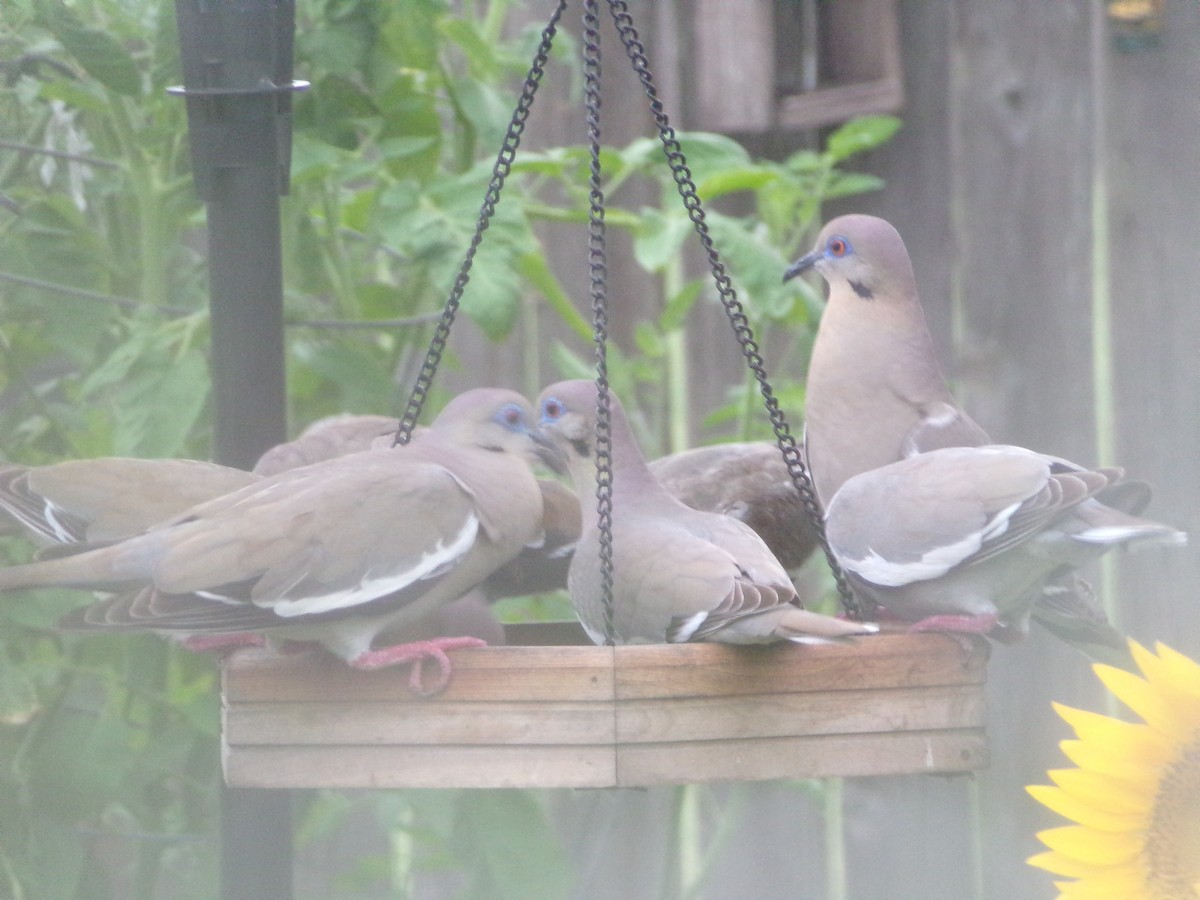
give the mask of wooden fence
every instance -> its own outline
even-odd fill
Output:
[[[1150,514],[1194,533],[1200,486],[1200,368],[1195,365],[1200,312],[1200,4],[1168,2],[1161,46],[1130,54],[1115,50],[1099,0],[931,0],[898,4],[904,80],[903,131],[867,164],[887,181],[887,190],[826,212],[864,211],[889,218],[905,236],[944,365],[969,410],[996,438],[1089,463],[1119,463],[1157,489]],[[1061,822],[1022,790],[1065,762],[1056,744],[1070,735],[1049,706],[1052,700],[1103,711],[1103,696],[1083,657],[1041,632],[1017,646],[996,648],[990,664],[987,704],[992,767],[977,777],[850,779],[843,790],[849,896],[871,898],[1051,897],[1051,878],[1023,861],[1041,849],[1034,832]],[[746,817],[712,865],[705,897],[823,897],[823,825],[819,804],[791,787],[766,784],[739,788]],[[674,801],[670,788],[640,793],[567,794],[555,803],[562,831],[584,874],[579,897],[645,897],[672,883],[664,824]],[[1119,626],[1146,644],[1160,639],[1193,656],[1200,655],[1200,599],[1195,588],[1200,558],[1194,548],[1122,556],[1111,584]],[[611,40],[607,50],[606,137],[617,144],[651,132],[640,93]],[[690,4],[656,4],[651,55],[689,65]],[[631,265],[612,265],[616,316],[637,318],[634,301],[653,290]],[[563,107],[563,114],[534,119],[530,132],[545,143],[579,143],[583,112]],[[697,373],[697,405],[719,406],[723,387],[738,375],[732,351],[728,370]],[[498,380],[521,383],[513,348],[482,348],[476,356]],[[745,138],[761,152],[790,153],[813,135],[777,131]],[[564,281],[578,269],[576,295],[585,303],[583,245],[553,248]],[[697,357],[727,338],[717,318],[691,323]],[[690,81],[656,67],[668,106],[683,91],[682,109],[695,101]],[[734,804],[733,795],[716,789],[716,802]],[[548,316],[539,333],[555,333]],[[629,251],[614,239],[613,256]]]

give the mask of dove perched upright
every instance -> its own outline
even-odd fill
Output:
[[[414,659],[406,647],[372,649],[376,634],[422,618],[478,586],[496,570],[542,539],[542,493],[530,467],[537,457],[528,402],[517,393],[497,389],[477,389],[458,396],[408,446],[361,451],[281,472],[194,506],[129,538],[78,553],[0,570],[0,589],[52,585],[130,592],[77,610],[64,624],[75,627],[208,634],[263,632],[289,639],[318,641],[356,667],[373,668]]]
[[[612,467],[613,632],[617,643],[713,641],[735,643],[762,643],[783,640],[820,642],[874,630],[871,626],[848,622],[803,610],[785,570],[758,536],[745,523],[728,516],[691,509],[666,491],[650,472],[617,398],[610,395]],[[582,499],[594,497],[597,388],[591,381],[560,381],[544,390],[536,403],[547,462],[571,476],[585,510],[594,506]],[[606,641],[599,555],[600,530],[594,516],[583,515],[582,532],[567,578],[571,601],[586,631],[597,644]]]
[[[987,433],[956,405],[938,367],[908,254],[899,233],[883,219],[853,214],[830,221],[820,232],[814,249],[787,268],[785,280],[813,268],[829,283],[828,301],[813,349],[806,388],[805,449],[814,484],[825,509],[830,547],[862,597],[917,625],[1017,637],[1025,631],[1031,614],[1061,638],[1118,665],[1129,655],[1124,640],[1109,624],[1076,568],[1116,545],[1130,543],[1182,544],[1187,538],[1174,528],[1134,517],[1148,501],[1149,489],[1137,482],[1123,482],[1121,469],[1091,470],[1057,458],[1014,447],[992,446]]]
[[[918,293],[911,261],[899,233],[885,220],[863,215],[847,215],[831,221],[820,233],[815,249],[795,262],[785,273],[785,281],[813,268],[829,283],[828,299],[811,353],[805,392],[805,452],[820,502],[826,507],[839,487],[851,476],[927,450],[951,446],[975,446],[990,443],[987,433],[959,408],[942,377]]]

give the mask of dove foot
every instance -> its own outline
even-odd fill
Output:
[[[972,634],[987,634],[993,631],[998,626],[998,616],[994,614],[968,615],[941,614],[928,617],[913,624],[907,629],[911,633],[934,632],[950,632]]]
[[[348,662],[352,667],[365,670],[372,670],[409,663],[413,664],[409,680],[409,688],[415,694],[421,696],[433,696],[446,689],[453,671],[445,651],[462,648],[486,646],[486,641],[473,637],[443,637],[429,640],[406,643],[364,652]],[[424,665],[425,660],[433,660],[438,666],[438,678],[427,687],[424,682]]]
[[[241,647],[266,647],[266,640],[262,635],[250,632],[242,633],[203,635],[192,635],[185,637],[178,641],[178,645],[189,651],[199,653],[222,653]]]

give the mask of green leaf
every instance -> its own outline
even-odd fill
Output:
[[[641,211],[639,224],[635,230],[634,252],[639,265],[651,272],[661,272],[679,254],[681,246],[693,227],[689,219],[683,214],[664,213],[656,209],[646,208]]]
[[[348,156],[347,150],[317,139],[305,131],[296,133],[293,143],[292,152],[291,181],[294,188],[303,181],[326,178],[334,168]]]
[[[744,166],[715,172],[701,181],[697,182],[697,192],[703,200],[710,200],[727,194],[745,191],[753,191],[778,181],[779,176],[777,172],[766,166]]]
[[[683,132],[677,136],[694,181],[698,183],[721,172],[748,167],[752,162],[746,149],[738,142],[724,135],[705,132]],[[668,170],[665,157],[661,161],[664,170]]]
[[[359,335],[339,335],[334,339],[318,343],[297,345],[296,376],[300,377],[302,370],[318,374],[324,381],[324,393],[335,395],[334,408],[338,410],[374,410],[394,392],[386,362]]]
[[[644,320],[637,323],[634,336],[636,346],[641,353],[647,357],[653,359],[661,358],[666,353],[662,335],[653,323]]]
[[[621,163],[624,167],[636,169],[661,156],[662,152],[661,145],[658,139],[646,138],[640,138],[633,141],[620,151],[619,155]]]
[[[38,7],[40,20],[89,74],[110,89],[118,93],[133,96],[141,94],[141,77],[133,58],[113,35],[107,31],[88,27],[73,10],[57,0],[49,0]]]
[[[163,367],[136,372],[123,387],[121,399],[115,404],[114,415],[117,425],[115,452],[119,455],[139,456],[152,458],[181,456],[190,433],[204,409],[209,393],[210,377],[207,360],[198,350],[189,349]]]
[[[26,896],[46,900],[76,900],[79,896],[80,883],[89,859],[79,835],[77,823],[59,821],[46,814],[44,810],[30,822],[29,855],[17,860],[20,874],[29,887]]]
[[[833,161],[840,162],[856,154],[877,148],[888,141],[897,132],[901,125],[901,121],[898,117],[881,115],[862,117],[849,121],[830,134],[826,142],[826,152]]]
[[[510,97],[504,96],[487,84],[470,78],[464,78],[453,81],[453,92],[460,111],[467,123],[477,130],[482,147],[491,150],[499,146],[503,140],[512,111]]]
[[[520,281],[510,258],[498,259],[492,254],[485,255],[481,253],[475,260],[471,272],[470,281],[464,295],[462,309],[474,322],[480,326],[491,340],[500,340],[507,336],[515,325],[520,308],[521,292]]]
[[[496,47],[480,33],[477,23],[464,18],[444,18],[437,24],[443,35],[460,47],[471,68],[473,75],[477,78],[496,78],[503,72],[496,57]]]
[[[534,288],[541,292],[551,307],[571,330],[583,340],[590,340],[593,332],[592,324],[579,313],[551,270],[545,256],[540,252],[527,252],[519,257],[517,265],[518,271]]]
[[[36,630],[49,631],[54,629],[59,619],[69,611],[93,601],[94,597],[90,594],[78,591],[58,588],[48,588],[26,591],[5,604],[3,618],[5,622]]]
[[[885,185],[884,180],[875,176],[862,173],[845,173],[834,176],[826,187],[824,194],[824,199],[830,199],[855,195],[881,190]]]
[[[4,645],[0,642],[0,725],[5,726],[25,725],[37,714],[41,707],[34,684],[22,669],[18,667],[5,651]]]
[[[811,150],[805,149],[797,152],[788,157],[784,164],[785,168],[792,172],[799,174],[811,174],[825,170],[826,162],[821,155]]]
[[[783,319],[790,313],[795,301],[795,293],[782,282],[782,275],[788,265],[777,249],[769,245],[737,219],[711,212],[708,216],[708,224],[715,243],[719,247],[744,301],[759,315],[774,319]]]
[[[473,864],[469,870],[470,883],[464,892],[465,897],[487,899],[567,896],[572,880],[572,873],[562,849],[533,792],[513,790],[482,790],[461,793],[452,841],[456,856]]]
[[[687,283],[684,287],[668,300],[659,318],[659,326],[665,333],[681,328],[708,279],[698,278]]]

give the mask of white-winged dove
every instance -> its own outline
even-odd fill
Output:
[[[304,429],[298,437],[267,450],[251,472],[212,463],[185,459],[147,459],[116,457],[69,461],[36,468],[7,463],[0,467],[0,509],[35,542],[48,545],[38,558],[66,555],[132,537],[199,504],[255,482],[265,476],[377,446],[391,446],[398,422],[392,417],[364,414],[339,414],[318,420]],[[569,551],[563,554],[560,545],[568,539],[572,545],[578,536],[578,505],[573,494],[558,482],[542,479],[538,483],[559,502],[547,504],[545,548],[528,548],[484,582],[483,588],[439,609],[427,619],[381,635],[381,639],[425,640],[448,635],[466,635],[494,644],[504,643],[504,630],[488,606],[488,601],[511,595],[565,588]],[[237,646],[263,643],[257,635],[175,635],[183,646],[198,651],[227,650]],[[574,507],[574,523],[562,522],[561,497],[565,493]]]
[[[921,619],[918,628],[978,631],[1002,639],[1022,636],[1027,630],[1030,612],[1047,584],[1112,546],[1140,543],[1180,544],[1185,535],[1169,526],[1130,516],[1095,499],[1123,476],[1120,469],[1089,470],[1020,447],[989,445],[932,450],[849,478],[836,493],[827,510],[827,536],[831,547],[859,596],[907,619]]]
[[[0,509],[23,527],[27,534],[40,544],[101,544],[130,537],[196,504],[233,491],[259,480],[256,475],[237,469],[201,461],[184,459],[162,459],[154,460],[114,457],[88,460],[68,461],[35,468],[7,463],[0,468]]]
[[[866,599],[885,604],[892,614],[910,620],[933,616],[933,626],[986,631],[989,622],[1020,632],[1030,613],[1056,634],[1088,652],[1119,663],[1127,654],[1125,641],[1108,623],[1075,568],[1114,545],[1150,535],[1165,543],[1182,543],[1185,535],[1169,527],[1130,517],[1148,501],[1148,489],[1139,483],[1118,483],[1120,469],[1089,473],[1072,463],[1014,448],[994,449],[985,431],[956,405],[939,370],[905,246],[897,231],[887,221],[853,214],[827,223],[812,250],[786,270],[785,280],[813,268],[829,283],[828,301],[813,349],[806,387],[805,452],[831,534],[838,536],[833,549]],[[1072,502],[1080,482],[1096,486]],[[979,448],[923,457],[940,448]],[[1010,501],[1000,508],[989,505],[1006,496]],[[1034,515],[1029,504],[1046,504]],[[1076,486],[1054,499],[1064,485]]]
[[[800,566],[818,545],[811,517],[803,504],[778,447],[773,443],[761,441],[723,443],[686,450],[650,461],[650,471],[669,493],[691,508],[731,516],[744,522],[758,534],[785,569],[790,571]]]
[[[296,438],[267,450],[258,460],[253,469],[256,474],[267,476],[291,469],[379,446],[390,446],[399,425],[396,418],[378,415],[344,413],[323,418],[306,427]]]
[[[805,453],[819,499],[825,507],[848,477],[924,451],[950,446],[974,446],[992,443],[985,432],[958,407],[941,374],[917,290],[911,262],[899,233],[885,220],[863,215],[847,215],[831,221],[821,230],[815,249],[795,262],[785,273],[785,281],[813,268],[829,283],[828,299],[811,353],[805,388]]]
[[[75,553],[80,547],[129,538],[197,504],[224,495],[266,476],[381,445],[387,446],[396,430],[397,420],[385,416],[342,414],[321,419],[306,428],[298,437],[267,450],[251,472],[198,460],[112,457],[68,461],[34,468],[10,463],[0,465],[0,510],[37,542],[52,545],[73,545],[62,550]]]
[[[616,396],[610,394],[612,467],[613,634],[617,643],[712,641],[736,643],[762,643],[787,639],[799,642],[820,642],[874,630],[871,626],[848,622],[803,610],[785,570],[749,526],[728,516],[692,510],[667,492],[650,473]],[[590,381],[565,381],[547,387],[538,398],[539,428],[545,436],[547,462],[570,474],[580,498],[594,497],[597,387]],[[569,570],[568,585],[572,603],[587,633],[598,644],[606,640],[599,554],[600,530],[594,516],[583,515],[582,534]]]
[[[370,668],[413,660],[410,648],[370,649],[376,634],[421,618],[471,590],[527,546],[541,542],[542,494],[530,466],[536,455],[528,402],[512,391],[480,389],[458,396],[407,447],[367,450],[283,472],[201,504],[138,535],[107,547],[0,570],[0,589],[52,585],[136,592],[87,606],[68,617],[67,626],[215,634],[264,631],[289,639],[318,641],[356,666]]]
[[[682,451],[649,462],[651,473],[667,491],[691,508],[730,516],[750,525],[786,569],[799,568],[818,544],[810,515],[804,507],[777,446],[767,442],[725,443]],[[500,569],[482,585],[492,600],[566,588],[568,568],[581,530],[580,504],[575,492],[556,481],[542,479],[546,539],[543,547],[526,549],[517,559]]]

